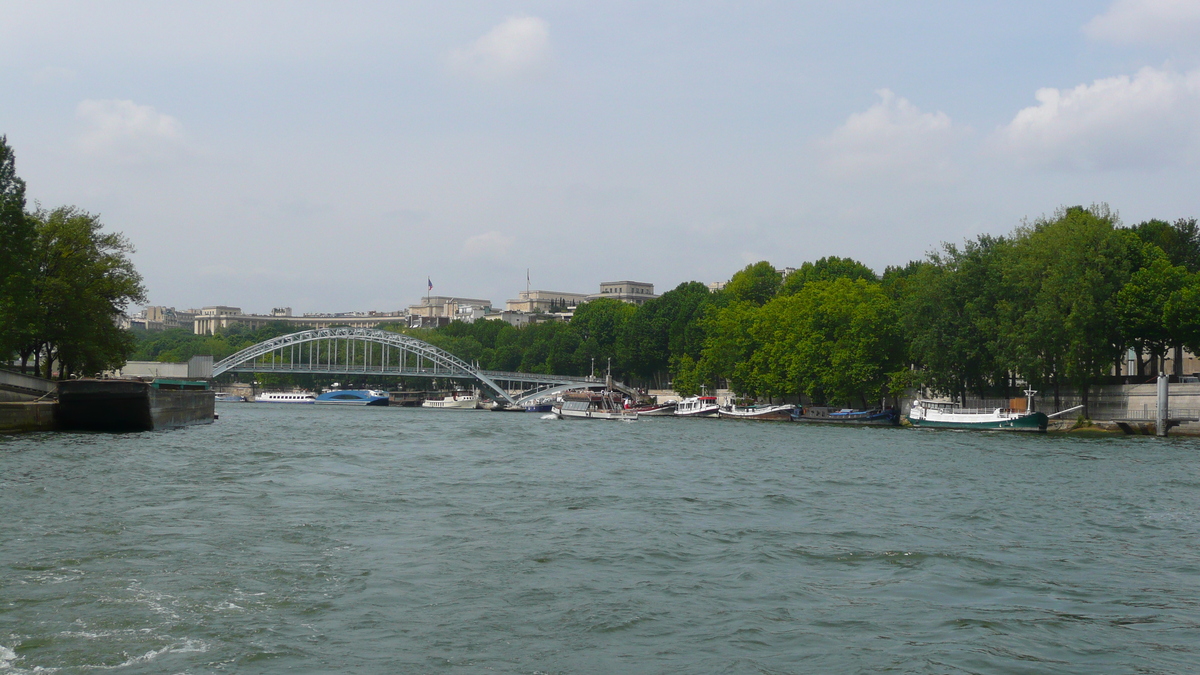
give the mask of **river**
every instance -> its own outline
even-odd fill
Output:
[[[1200,671],[1200,440],[1067,437],[660,418],[628,423],[548,420],[534,414],[220,403],[217,423],[169,432],[133,434],[41,433],[0,437],[0,673],[211,673],[775,673],[918,672],[941,673],[1179,673]]]

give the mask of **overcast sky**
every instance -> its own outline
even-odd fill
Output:
[[[400,309],[421,299],[431,278],[435,294],[506,300],[524,289],[528,267],[533,288],[595,293],[601,280],[651,281],[660,293],[686,280],[717,281],[762,258],[783,268],[832,254],[856,258],[878,270],[920,257],[940,243],[1011,229],[1064,205],[1106,202],[1128,223],[1200,215],[1200,0],[873,1],[503,2],[12,2],[0,0],[0,133],[8,136],[32,204],[80,206],[132,240],[151,303],[185,308],[224,303],[257,312],[290,305],[296,312]]]

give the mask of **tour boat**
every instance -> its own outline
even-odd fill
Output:
[[[638,413],[632,409],[628,410],[623,408],[621,395],[613,392],[585,392],[568,392],[564,394],[561,401],[554,406],[553,411],[560,419],[593,419],[635,421],[638,417]]]
[[[792,416],[793,421],[803,422],[888,426],[899,424],[899,411],[893,408],[859,410],[847,408],[836,408],[817,406],[806,406],[796,410]]]
[[[315,403],[321,405],[389,406],[389,397],[386,391],[372,390],[335,390],[323,393],[316,397]]]
[[[540,413],[546,413],[551,412],[554,406],[554,401],[546,398],[539,398],[524,405],[523,408],[525,412]]]
[[[422,407],[430,408],[453,409],[476,409],[479,404],[479,398],[474,392],[460,391],[455,391],[440,399],[436,398],[427,398],[422,403]]]
[[[717,415],[720,407],[717,403],[716,397],[710,396],[693,396],[679,401],[674,412],[674,416],[701,417],[711,417]]]
[[[246,402],[247,400],[245,396],[230,393],[218,392],[215,395],[215,402]]]
[[[727,408],[718,409],[718,416],[723,419],[768,420],[790,420],[796,407],[787,403],[787,405],[763,405],[741,406],[734,405]]]
[[[1047,414],[1032,411],[1033,397],[1036,391],[1026,390],[1026,405],[1024,409],[1010,408],[978,409],[966,409],[954,403],[923,400],[915,400],[908,414],[908,419],[913,426],[957,429],[1043,432],[1047,430],[1048,420]]]
[[[264,392],[255,397],[255,402],[281,403],[304,404],[311,404],[315,402],[315,396],[310,392]]]

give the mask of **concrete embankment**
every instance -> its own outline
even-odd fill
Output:
[[[25,402],[0,402],[0,432],[48,431],[55,429],[57,403],[53,401],[27,401]]]
[[[195,424],[211,423],[214,418],[214,398],[205,381],[160,380],[150,383],[133,380],[75,380],[58,382],[7,372],[0,381],[0,432],[15,432],[47,430],[129,431],[160,430]]]

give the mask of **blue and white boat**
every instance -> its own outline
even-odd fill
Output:
[[[376,390],[334,390],[323,393],[316,397],[315,403],[321,405],[387,406],[390,402],[387,392]]]

